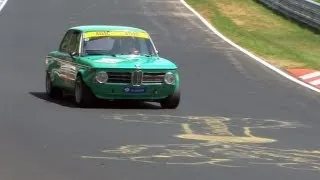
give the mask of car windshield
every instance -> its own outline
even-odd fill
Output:
[[[150,39],[146,38],[139,37],[123,36],[107,37],[101,36],[103,37],[96,37],[86,38],[84,42],[83,51],[85,55],[129,55],[133,54],[138,55],[145,55],[152,56],[156,54],[152,43]]]

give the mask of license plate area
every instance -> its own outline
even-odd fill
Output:
[[[146,92],[146,88],[144,87],[126,87],[122,90],[126,93],[131,93],[136,94],[139,93],[137,94],[141,93],[145,93]]]

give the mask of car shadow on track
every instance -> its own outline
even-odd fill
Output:
[[[129,101],[131,102],[125,101],[114,101],[116,102],[109,101],[105,101],[97,100],[89,107],[85,109],[156,109],[161,109],[161,107],[150,103],[142,102],[137,102]],[[47,96],[45,92],[29,92],[29,94],[35,97],[48,102],[57,104],[63,106],[73,108],[77,108],[73,102],[72,96],[64,96],[63,99],[51,99]]]

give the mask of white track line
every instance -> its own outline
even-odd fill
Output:
[[[0,13],[1,11],[4,7],[6,4],[8,0],[1,0],[3,1],[0,0],[0,4],[1,2],[0,7]]]
[[[255,60],[259,62],[265,66],[276,72],[286,78],[294,82],[310,89],[319,93],[320,93],[320,89],[319,89],[295,78],[277,68],[251,53],[245,49],[236,44],[229,39],[223,35],[215,28],[203,17],[195,10],[188,4],[184,1],[186,0],[180,0],[181,3],[198,17],[208,28],[225,41],[239,50]]]

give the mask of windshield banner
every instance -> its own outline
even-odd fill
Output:
[[[122,37],[133,37],[144,38],[149,39],[149,37],[148,33],[143,32],[139,32],[123,31],[96,31],[92,32],[85,32],[84,34],[84,38],[102,37],[117,37],[115,36]]]

